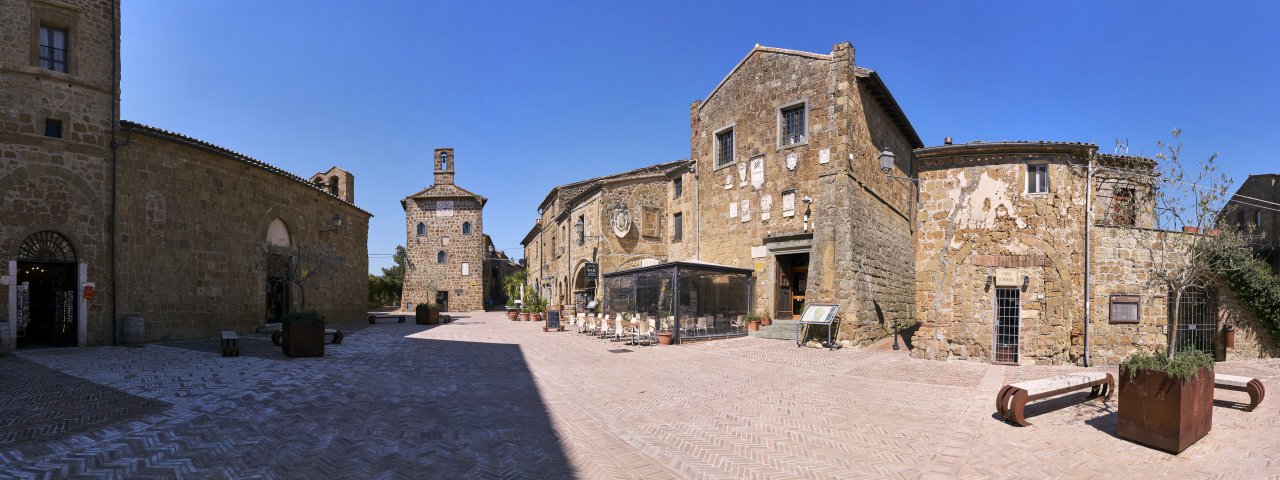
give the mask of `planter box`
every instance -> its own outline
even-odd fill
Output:
[[[1211,430],[1212,422],[1214,371],[1212,367],[1201,368],[1195,377],[1184,381],[1172,378],[1159,371],[1143,371],[1133,378],[1124,372],[1120,373],[1117,436],[1139,444],[1177,454],[1196,442]]]
[[[439,311],[438,307],[430,307],[422,304],[416,306],[415,311],[415,323],[421,325],[435,325],[439,324]]]
[[[284,354],[290,357],[319,357],[324,355],[325,335],[324,323],[319,321],[291,321],[282,324],[282,347]]]

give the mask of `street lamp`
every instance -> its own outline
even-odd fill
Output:
[[[885,173],[886,177],[907,180],[911,181],[916,186],[917,202],[919,191],[919,182],[917,178],[889,175],[895,165],[896,159],[896,155],[887,147],[881,151],[878,159],[881,170]],[[899,342],[898,318],[895,314],[893,329],[893,340],[892,350],[900,350]]]

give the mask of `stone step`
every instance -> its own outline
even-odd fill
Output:
[[[761,338],[794,341],[795,339],[795,334],[794,330],[786,331],[781,331],[765,330],[761,330],[756,332],[750,332],[749,336],[757,338]]]

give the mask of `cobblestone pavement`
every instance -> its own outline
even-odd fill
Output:
[[[994,394],[1004,383],[1080,369],[1071,367],[1005,367],[977,363],[916,360],[882,346],[851,350],[798,349],[788,342],[745,338],[673,347],[628,346],[570,333],[544,333],[536,322],[508,322],[501,313],[470,314],[454,323],[430,328],[409,323],[375,325],[353,333],[318,359],[225,358],[198,349],[154,345],[139,349],[112,347],[23,352],[0,367],[56,370],[123,398],[148,399],[148,408],[49,438],[36,436],[17,445],[0,443],[0,478],[99,476],[225,478],[1056,478],[1069,477],[1280,478],[1280,402],[1268,398],[1254,413],[1240,411],[1244,393],[1218,391],[1212,433],[1177,457],[1115,438],[1115,408],[1078,394],[1027,406],[1032,427],[1020,428],[1001,422],[994,413]],[[1218,364],[1218,371],[1261,377],[1268,384],[1280,385],[1280,360]],[[38,381],[50,388],[71,388],[63,383]]]

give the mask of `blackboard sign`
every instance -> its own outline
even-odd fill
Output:
[[[590,279],[598,277],[598,263],[587,263],[584,267],[584,274],[586,278]]]
[[[560,315],[560,311],[556,310],[546,310],[545,331],[557,331],[561,329],[560,322],[561,322]]]

